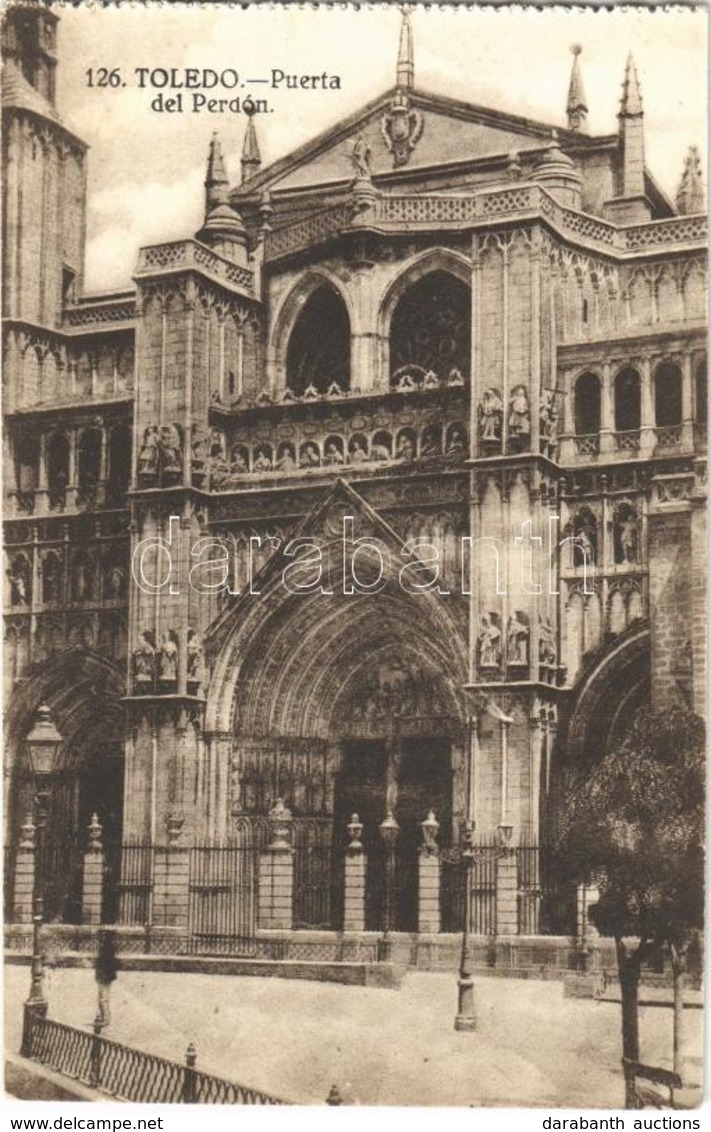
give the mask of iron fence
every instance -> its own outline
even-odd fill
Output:
[[[143,925],[150,922],[154,869],[154,846],[146,844],[130,842],[122,846],[121,855],[120,878],[118,887],[120,919],[122,923]]]
[[[189,850],[189,892],[188,915],[189,946],[191,951],[206,954],[254,955],[258,910],[258,849],[248,844],[224,846],[196,846]]]
[[[418,925],[418,860],[416,847],[401,843],[396,846],[391,859],[382,845],[374,845],[368,849],[366,865],[366,891],[365,924],[366,930],[381,931],[385,928],[388,883],[390,887],[390,929],[396,931],[415,932]]]
[[[470,919],[469,930],[474,935],[494,935],[496,931],[496,857],[499,847],[492,845],[480,845],[475,847],[475,857],[468,870],[461,859],[442,859],[440,899],[442,930],[448,932],[461,932],[464,926],[466,902],[466,878],[469,874],[471,889]]]
[[[25,1048],[28,1057],[60,1073],[122,1101],[138,1103],[189,1103],[275,1105],[288,1103],[265,1093],[203,1073],[195,1068],[195,1049],[189,1048],[185,1065],[126,1046],[111,1039],[58,1022],[34,1015],[26,1018],[27,1031]]]
[[[542,894],[540,861],[541,851],[537,845],[517,846],[516,851],[518,882],[517,894],[518,928],[519,935],[538,935]]]

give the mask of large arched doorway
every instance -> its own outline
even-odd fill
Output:
[[[14,862],[22,824],[32,814],[36,783],[30,771],[24,739],[32,728],[39,705],[46,701],[63,740],[58,752],[55,769],[47,783],[47,814],[41,870],[45,917],[49,922],[81,923],[83,854],[87,845],[87,829],[94,813],[102,826],[105,873],[103,918],[106,923],[115,919],[115,882],[118,875],[123,819],[123,712],[120,701],[123,690],[122,674],[109,662],[83,650],[73,648],[28,672],[30,679],[12,696],[6,718],[6,757],[9,761],[8,805],[12,818],[7,827],[6,917],[12,918]]]
[[[436,813],[445,845],[451,842],[456,805],[455,767],[461,767],[466,715],[463,689],[466,657],[463,609],[434,594],[407,594],[398,583],[398,547],[381,545],[384,562],[383,587],[377,592],[344,594],[343,544],[335,540],[321,544],[322,559],[332,564],[327,593],[287,593],[282,582],[283,561],[276,556],[259,578],[260,602],[243,601],[231,611],[227,632],[213,676],[212,727],[221,728],[220,714],[234,734],[234,763],[239,766],[239,797],[233,809],[252,816],[265,813],[281,797],[295,816],[295,833],[310,826],[323,832],[313,847],[332,846],[331,875],[308,876],[308,860],[296,838],[294,923],[314,927],[298,902],[301,894],[330,885],[333,899],[329,921],[317,926],[338,927],[347,825],[353,812],[360,816],[368,859],[366,926],[374,930],[383,926],[384,864],[379,826],[390,810],[400,825],[394,926],[400,930],[417,929],[417,850],[422,841],[421,824],[431,809]],[[369,582],[373,562],[363,555],[358,561],[359,581]],[[323,871],[326,855],[314,856],[315,868]]]

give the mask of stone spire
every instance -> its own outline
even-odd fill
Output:
[[[681,179],[676,196],[676,204],[680,214],[690,214],[701,213],[705,211],[705,198],[700,157],[697,147],[691,146],[687,154]]]
[[[633,57],[630,52],[627,60],[624,77],[620,112],[618,116],[619,124],[619,133],[622,161],[619,196],[627,200],[636,199],[642,202],[645,197],[645,165],[643,111],[639,82]],[[624,222],[632,222],[645,219],[649,209],[645,206],[643,210],[637,210],[634,215],[627,210]]]
[[[212,247],[227,258],[237,262],[246,264],[247,256],[246,248],[247,240],[246,231],[241,217],[236,209],[229,203],[229,183],[217,133],[213,133],[210,143],[205,181],[206,199],[205,218],[203,226],[197,235],[198,239]]]
[[[214,131],[210,142],[205,183],[206,197],[206,213],[210,212],[215,206],[228,203],[229,197],[229,183],[220,144],[217,133]]]
[[[619,117],[641,117],[643,113],[640,87],[634,60],[631,52],[629,52],[626,64],[620,113]]]
[[[409,12],[403,8],[399,45],[396,81],[396,86],[405,90],[410,89],[414,86],[414,64],[413,41]]]
[[[581,69],[579,62],[579,57],[583,48],[578,44],[574,44],[571,48],[573,59],[566,109],[569,129],[578,132],[587,132],[587,120],[588,108],[583,85]]]
[[[242,178],[242,183],[248,181],[259,172],[261,165],[261,157],[256,130],[252,115],[249,115],[243,143],[241,160]]]

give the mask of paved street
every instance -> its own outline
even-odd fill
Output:
[[[196,1043],[199,1067],[301,1103],[321,1103],[334,1081],[351,1102],[370,1104],[617,1107],[622,1103],[619,1005],[563,998],[562,983],[483,978],[477,981],[479,1028],[476,1033],[454,1033],[456,978],[450,974],[409,973],[399,991],[280,980],[187,974],[122,972],[112,990],[112,1023],[107,1036],[179,1060],[190,1040]],[[47,978],[51,1017],[77,1025],[90,1025],[97,1002],[92,969],[50,971]],[[661,1065],[670,1064],[672,1010],[641,1008],[642,1060]],[[19,1047],[21,1005],[29,983],[29,969],[7,966],[5,999],[9,1046]],[[685,1012],[690,1048],[700,1053],[704,1018],[700,1009]]]

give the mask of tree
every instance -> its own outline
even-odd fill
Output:
[[[666,946],[671,956],[674,985],[674,1069],[681,1074],[683,983],[690,943],[703,924],[703,858],[705,738],[703,721],[687,708],[674,702],[657,711],[639,711],[624,739],[593,766],[576,774],[566,794],[557,841],[568,880],[597,885],[600,901],[590,909],[590,919],[601,934],[615,939],[622,1004],[622,1057],[639,1061],[638,990],[642,963],[657,947]]]

